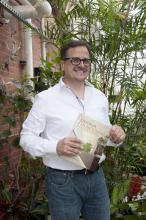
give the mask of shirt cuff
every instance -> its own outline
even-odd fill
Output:
[[[47,155],[45,154],[57,154],[56,149],[58,141],[59,140],[50,140],[44,139],[44,145],[43,150],[44,148],[45,156]]]
[[[48,140],[41,137],[36,137],[29,135],[21,135],[20,142],[20,146],[33,157],[39,157],[48,156],[50,154],[57,154],[56,149],[56,145],[57,147],[58,140]]]
[[[120,146],[124,143],[122,142],[118,144],[117,144],[113,142],[109,139],[108,140],[106,145],[109,146],[119,147]]]

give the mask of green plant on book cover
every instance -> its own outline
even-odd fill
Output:
[[[92,144],[88,142],[84,144],[83,143],[83,148],[85,152],[90,152],[91,150]]]

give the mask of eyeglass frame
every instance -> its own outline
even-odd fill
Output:
[[[81,65],[80,64],[82,60],[84,62],[82,63],[86,66],[90,66],[92,61],[90,58],[84,58],[82,59],[78,57],[66,57],[62,60],[66,61],[64,60],[70,60],[71,64],[75,66]],[[79,63],[78,64],[74,64],[73,61],[73,59],[78,59],[79,61]],[[90,63],[85,63],[85,61],[88,61]]]

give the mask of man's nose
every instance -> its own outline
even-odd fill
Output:
[[[85,65],[83,60],[82,59],[79,65],[84,67],[84,65]]]

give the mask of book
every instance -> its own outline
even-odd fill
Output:
[[[77,119],[72,129],[72,131],[70,136],[79,138],[83,142],[82,146],[82,150],[80,155],[70,157],[66,156],[62,156],[62,157],[83,168],[93,171],[97,169],[98,165],[99,159],[98,155],[102,155],[103,152],[109,137],[109,126],[106,125],[90,117],[83,114],[80,114]]]

